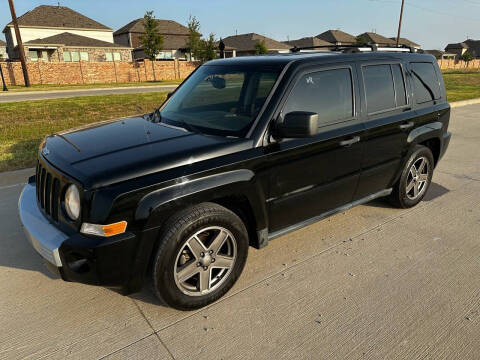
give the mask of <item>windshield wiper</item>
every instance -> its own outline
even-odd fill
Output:
[[[202,132],[195,126],[182,120],[178,121],[179,125],[187,130],[191,132],[196,133],[202,134]]]

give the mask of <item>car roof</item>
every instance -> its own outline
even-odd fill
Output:
[[[267,66],[283,67],[291,63],[298,65],[318,63],[344,62],[361,60],[372,61],[385,59],[386,60],[402,59],[410,61],[424,61],[431,62],[436,59],[432,55],[417,53],[393,52],[381,51],[375,52],[348,53],[329,51],[321,52],[303,52],[279,54],[272,54],[252,56],[239,57],[223,59],[218,59],[207,62],[205,65],[240,66]]]

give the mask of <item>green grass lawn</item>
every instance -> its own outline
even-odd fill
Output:
[[[166,93],[155,92],[151,93],[82,97],[65,99],[55,99],[43,101],[30,101],[10,103],[0,103],[0,171],[4,171],[25,168],[34,166],[37,150],[42,139],[47,135],[63,130],[95,122],[150,112],[164,101]]]
[[[476,98],[480,98],[480,71],[451,70],[443,72],[444,79],[447,92],[447,97],[449,102],[471,99]]]
[[[165,100],[166,93],[151,92],[153,93],[114,95],[72,98],[68,99],[56,99],[40,101],[30,101],[10,103],[0,103],[0,171],[19,169],[34,166],[36,155],[40,142],[46,135],[63,130],[95,122],[143,113],[151,111]],[[447,97],[450,102],[475,98],[480,98],[480,71],[450,70],[443,72],[447,90]],[[149,82],[153,85],[158,84]],[[114,84],[105,84],[110,86]]]
[[[12,85],[8,86],[9,92],[41,91],[73,90],[88,89],[94,89],[124,87],[152,86],[167,85],[175,85],[180,84],[182,80],[173,80],[171,81],[157,81],[139,82],[117,83],[107,83],[85,84],[62,85],[48,84],[41,85],[39,84],[35,84],[28,88],[24,86],[20,86],[18,85],[14,86]],[[1,97],[1,91],[0,94]]]

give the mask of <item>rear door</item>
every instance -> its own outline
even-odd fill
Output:
[[[280,119],[289,112],[298,111],[314,112],[319,114],[319,134],[311,138],[297,139],[283,139],[266,146],[269,171],[269,195],[267,202],[269,217],[269,231],[273,233],[315,217],[330,210],[334,209],[351,201],[358,181],[363,151],[363,144],[361,140],[363,133],[363,125],[359,119],[357,105],[359,92],[357,86],[355,64],[349,63],[336,66],[327,66],[310,69],[300,72],[293,80],[285,98],[279,114]]]
[[[391,187],[395,176],[408,149],[407,142],[408,133],[415,127],[415,113],[412,108],[412,98],[405,72],[406,64],[400,61],[387,61],[363,62],[358,64],[362,91],[362,116],[366,130],[364,137],[365,151],[362,167],[362,173],[354,199],[357,200]]]

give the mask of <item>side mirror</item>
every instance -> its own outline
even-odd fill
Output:
[[[275,136],[281,138],[305,138],[315,136],[318,132],[318,113],[308,112],[295,111],[290,113],[286,114],[282,123],[278,123],[275,127]]]

